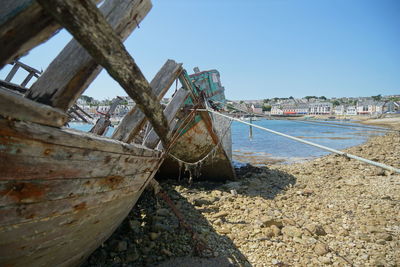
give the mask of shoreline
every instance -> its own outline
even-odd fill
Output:
[[[108,241],[92,255],[84,266],[142,266],[205,266],[308,266],[332,265],[337,266],[394,266],[400,264],[400,199],[400,175],[336,155],[331,154],[306,162],[287,165],[274,165],[260,168],[249,165],[237,169],[238,180],[225,183],[197,182],[191,185],[173,180],[161,181],[162,186],[198,237],[208,249],[195,250],[199,242],[179,226],[179,221],[164,201],[155,197],[152,192],[146,191],[128,217]],[[389,131],[386,135],[371,137],[363,144],[345,149],[351,153],[400,168],[400,134]],[[391,124],[391,129],[400,129],[400,123]]]

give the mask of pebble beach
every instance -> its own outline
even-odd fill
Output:
[[[175,212],[163,198],[155,196],[152,190],[146,190],[132,211],[113,235],[89,257],[84,266],[305,266],[400,266],[400,175],[395,173],[336,155],[329,155],[299,164],[284,165],[272,164],[266,167],[247,165],[237,169],[237,180],[220,183],[197,181],[190,185],[185,181],[167,179],[160,182],[162,188],[176,208]],[[349,153],[400,168],[400,132],[390,132],[385,135],[372,137],[366,143],[344,150]],[[390,127],[400,130],[399,120],[391,123]],[[378,125],[386,125],[384,120]]]

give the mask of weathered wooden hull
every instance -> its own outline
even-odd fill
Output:
[[[61,129],[30,123],[11,121],[0,118],[0,266],[65,266],[78,265],[111,234],[126,216],[159,166],[160,153],[139,146],[130,145],[117,141],[82,133],[68,129]]]
[[[179,165],[178,158],[186,162],[193,163],[203,159],[202,163],[198,166],[199,170],[194,170],[192,174],[195,178],[213,180],[226,180],[235,178],[235,174],[231,159],[232,155],[231,144],[230,121],[220,117],[211,118],[208,114],[204,114],[199,121],[195,120],[191,126],[177,141],[173,146],[170,152],[173,156],[168,156],[161,166],[157,175],[163,178],[175,178],[179,176],[183,176],[185,172],[185,166]]]

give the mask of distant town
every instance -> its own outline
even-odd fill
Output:
[[[227,101],[227,105],[224,107],[225,111],[232,113],[250,113],[277,116],[294,116],[317,115],[341,115],[352,116],[356,115],[375,116],[386,113],[400,113],[400,95],[389,95],[387,96],[377,95],[368,97],[352,97],[330,98],[323,96],[306,96],[302,98],[293,98],[295,97],[282,98],[276,97],[267,99]],[[77,102],[78,106],[87,113],[94,117],[97,117],[108,112],[114,100],[104,100],[100,101],[86,95],[82,95]],[[113,112],[112,117],[122,117],[136,104],[129,96],[119,97],[119,103]],[[166,104],[170,100],[167,98],[163,98],[162,103]]]

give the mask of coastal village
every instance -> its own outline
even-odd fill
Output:
[[[291,97],[287,98],[276,98],[257,100],[249,100],[227,101],[228,106],[224,106],[225,111],[232,113],[241,113],[245,114],[249,113],[270,116],[299,116],[322,115],[344,117],[349,116],[349,118],[357,115],[374,117],[378,117],[384,114],[389,114],[400,113],[400,95],[392,95],[384,96],[379,95],[368,97],[353,97],[331,98],[312,96],[307,96],[299,99]],[[77,101],[78,106],[87,113],[94,117],[98,116],[107,112],[112,104],[113,100],[97,100],[91,97],[83,95]],[[123,117],[135,104],[129,96],[121,97],[121,101],[113,113],[114,121],[118,121],[118,117]],[[170,100],[167,98],[163,98],[162,103],[166,104]]]

